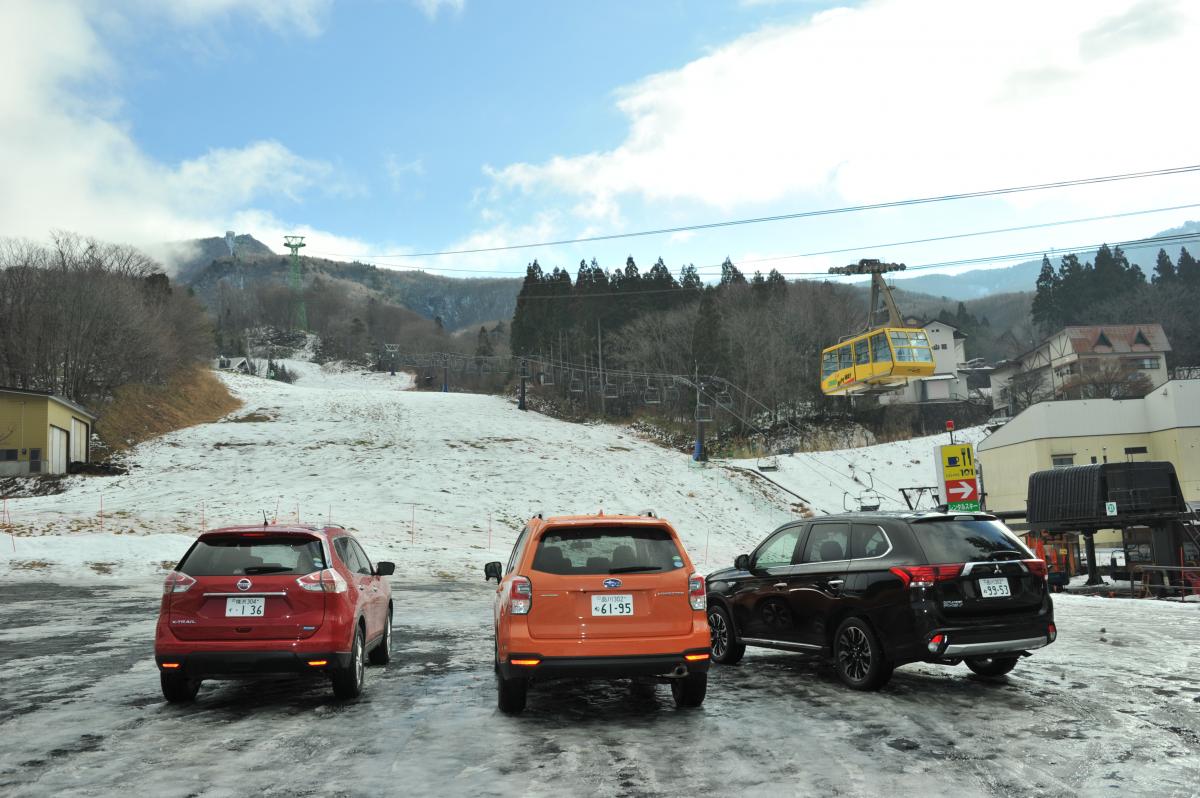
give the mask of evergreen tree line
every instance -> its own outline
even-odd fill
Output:
[[[605,370],[691,375],[718,375],[740,386],[779,417],[821,397],[818,370],[821,349],[864,324],[866,306],[850,287],[815,281],[788,282],[777,270],[746,277],[727,257],[718,284],[706,286],[693,265],[683,266],[675,276],[661,258],[644,274],[631,256],[622,268],[606,271],[595,260],[581,261],[573,278],[567,269],[544,270],[536,260],[528,266],[511,325],[512,353],[574,364],[574,373],[560,376],[564,381],[596,368],[602,356]],[[760,411],[752,402],[734,411],[742,415]]]
[[[1184,246],[1175,261],[1161,248],[1149,280],[1138,264],[1131,264],[1120,247],[1110,248],[1105,244],[1097,251],[1094,262],[1081,262],[1076,254],[1063,255],[1056,270],[1048,257],[1044,256],[1032,306],[1033,319],[1042,334],[1050,334],[1066,325],[1161,323],[1172,346],[1167,362],[1172,366],[1200,366],[1200,265]]]
[[[105,244],[68,233],[55,234],[49,246],[14,240],[0,241],[0,385],[52,392],[88,405],[110,400],[116,388],[130,383],[161,384],[178,371],[212,355],[212,330],[204,310],[188,293],[173,286],[159,264],[132,247]]]

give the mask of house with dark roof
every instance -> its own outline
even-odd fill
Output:
[[[999,364],[990,376],[993,407],[998,411],[1016,412],[1018,404],[1062,398],[1080,398],[1072,394],[1091,375],[1114,372],[1144,376],[1151,390],[1168,381],[1166,355],[1172,349],[1160,323],[1128,325],[1088,325],[1068,326],[1043,340],[1040,344],[1017,357]],[[1019,401],[1018,393],[1023,395],[1025,401]]]

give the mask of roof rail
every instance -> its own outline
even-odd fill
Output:
[[[656,513],[652,510],[649,509],[638,512],[638,516],[644,517],[657,518]]]

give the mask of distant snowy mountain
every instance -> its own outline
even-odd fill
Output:
[[[896,276],[895,281],[898,286],[910,291],[957,300],[970,300],[993,294],[1032,291],[1041,267],[1041,257],[1009,267],[990,269],[977,269],[954,275],[934,274],[908,277],[901,274]],[[1174,261],[1178,259],[1180,243],[1152,243],[1124,248],[1131,263],[1139,264],[1143,271],[1149,276],[1160,248],[1166,249]],[[1154,238],[1185,234],[1200,234],[1200,221],[1190,221],[1181,226],[1154,234]],[[1092,260],[1095,254],[1094,250],[1077,252],[1082,261]],[[1064,252],[1047,253],[1056,267]]]

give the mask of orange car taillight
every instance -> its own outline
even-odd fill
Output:
[[[693,610],[702,611],[706,609],[706,599],[705,582],[704,577],[698,574],[693,574],[689,577],[688,588],[689,601]]]
[[[334,569],[325,569],[321,571],[311,573],[298,578],[296,582],[302,589],[313,592],[342,593],[348,591],[348,585],[345,579]]]
[[[181,593],[185,592],[196,583],[195,579],[179,571],[172,571],[167,576],[163,586],[163,594]]]
[[[512,615],[525,615],[530,612],[532,601],[532,585],[528,578],[520,576],[512,577],[509,599],[509,610]]]

